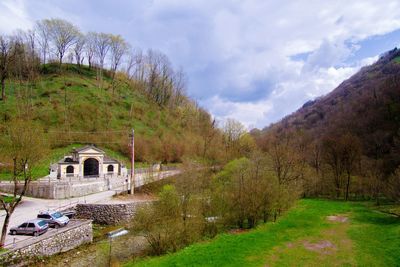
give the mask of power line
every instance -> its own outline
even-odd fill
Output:
[[[86,143],[99,144],[97,143],[106,144],[120,144],[124,142],[121,141],[117,142],[103,141],[95,141],[91,140],[93,141],[85,140],[86,141],[78,140],[69,140],[63,139],[65,140],[58,140],[62,142],[79,143]]]
[[[94,134],[103,133],[130,133],[130,131],[128,130],[111,130],[109,131],[77,131],[48,131],[48,133],[65,133],[63,134],[69,133],[73,133],[71,134],[78,133]]]

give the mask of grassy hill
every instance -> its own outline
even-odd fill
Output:
[[[64,64],[61,71],[57,64],[48,64],[41,67],[40,73],[31,82],[14,79],[8,79],[6,84],[7,90],[7,101],[0,101],[0,133],[4,124],[17,116],[30,119],[42,126],[47,134],[47,138],[50,143],[51,151],[35,171],[35,178],[48,174],[49,162],[54,162],[75,147],[89,143],[96,144],[118,159],[129,164],[129,146],[131,129],[135,128],[136,160],[142,162],[161,162],[168,163],[181,161],[183,156],[196,157],[201,138],[199,134],[198,125],[204,120],[210,119],[206,112],[198,108],[189,98],[185,97],[185,101],[178,106],[162,106],[152,101],[143,89],[143,84],[138,84],[121,73],[117,74],[113,84],[111,76],[106,70],[101,84],[95,69],[90,69],[86,66],[79,66],[71,64]],[[7,171],[2,168],[0,178],[7,178]]]
[[[211,241],[190,246],[176,253],[160,257],[128,263],[124,266],[397,266],[400,261],[400,241],[398,237],[400,233],[400,221],[399,217],[377,211],[369,202],[348,202],[321,200],[303,199],[290,211],[275,223],[269,223],[262,225],[255,230],[242,233],[224,234]]]

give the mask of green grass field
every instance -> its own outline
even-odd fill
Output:
[[[127,263],[125,266],[278,266],[400,266],[400,218],[376,210],[370,202],[348,202],[306,199],[300,201],[294,208],[275,223],[269,223],[262,225],[256,229],[242,234],[223,234],[210,241],[192,245],[174,254]]]

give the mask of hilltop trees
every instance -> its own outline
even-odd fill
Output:
[[[86,41],[87,41],[86,37],[82,34],[80,33],[77,35],[75,47],[74,45],[73,49],[77,65],[80,67],[83,62],[84,59],[83,54],[85,47]]]
[[[45,20],[42,24],[47,24],[46,28],[49,32],[50,40],[55,48],[55,52],[59,60],[59,64],[62,65],[62,60],[66,52],[76,41],[78,37],[79,33],[79,29],[75,26],[69,22],[61,19],[51,19],[49,20]]]

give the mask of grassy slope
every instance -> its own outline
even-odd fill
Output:
[[[158,130],[166,130],[179,131],[179,125],[174,120],[174,115],[165,110],[148,100],[144,94],[137,90],[132,90],[124,79],[117,79],[115,92],[112,92],[110,78],[104,77],[102,89],[98,89],[98,83],[96,79],[96,71],[90,70],[84,65],[80,69],[75,65],[65,65],[63,74],[59,74],[58,67],[50,64],[30,90],[26,85],[27,90],[32,92],[32,104],[34,108],[33,118],[50,129],[61,130],[64,126],[65,92],[67,96],[67,106],[70,130],[90,131],[103,130],[105,126],[114,130],[134,128],[137,134],[152,135]],[[8,82],[7,87],[8,98],[6,102],[1,102],[0,109],[1,117],[18,114],[16,92],[20,89],[17,82],[13,83]]]
[[[396,266],[400,261],[400,219],[373,210],[364,203],[350,203],[322,200],[308,200],[300,200],[299,204],[276,223],[269,223],[247,233],[238,235],[230,234],[224,234],[211,241],[193,245],[179,252],[161,257],[140,261],[135,265],[133,261],[125,266],[279,266]],[[304,244],[317,244],[324,241],[332,242],[333,246],[322,249],[312,250],[306,249]],[[349,217],[349,221],[344,223],[338,222],[329,222],[325,216],[341,214]]]
[[[7,101],[0,103],[0,118],[9,118],[19,113],[19,107],[16,93],[25,90],[32,95],[31,103],[34,108],[33,119],[41,124],[49,131],[63,131],[64,127],[65,103],[65,92],[67,96],[67,114],[71,131],[103,131],[107,129],[116,130],[125,130],[134,127],[137,136],[150,137],[168,133],[178,136],[184,135],[184,130],[176,119],[176,115],[172,112],[162,108],[148,100],[146,96],[138,90],[132,90],[124,79],[117,79],[115,92],[111,88],[110,79],[105,75],[103,89],[99,89],[95,71],[84,66],[79,69],[76,65],[65,65],[62,76],[58,71],[58,67],[54,65],[48,65],[36,83],[32,86],[26,85],[21,86],[16,83],[7,82]],[[49,164],[58,161],[74,147],[83,146],[76,143],[69,145],[67,141],[64,147],[53,148],[51,152],[34,171],[34,178],[42,177],[48,174]],[[72,140],[82,140],[84,144],[99,141],[100,145],[102,141],[118,141],[125,138],[128,142],[128,131],[122,135],[108,136],[94,134],[88,137],[84,135],[76,135],[71,137]],[[127,156],[109,149],[102,147],[109,155],[123,162],[129,166],[129,160]],[[0,173],[0,180],[10,179],[10,173],[2,169]],[[51,139],[59,139],[58,136]],[[142,163],[136,166],[141,167]]]

